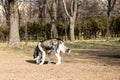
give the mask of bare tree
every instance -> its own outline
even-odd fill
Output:
[[[27,47],[28,43],[28,26],[29,22],[32,22],[32,18],[31,20],[33,14],[32,13],[33,8],[32,10],[33,6],[32,5],[33,2],[30,0],[28,1],[30,2],[24,1],[23,4],[22,3],[20,7],[19,5],[20,17],[20,24],[24,25],[25,27],[24,26],[25,38],[25,44]],[[34,15],[34,17],[35,17],[35,16]]]
[[[116,0],[107,0],[107,22],[106,31],[107,29],[106,34],[106,39],[107,41],[110,36],[110,22],[111,12],[112,12],[116,2]]]
[[[49,24],[51,20],[50,15],[49,16],[50,12],[48,12],[48,2],[47,4],[46,0],[40,0],[36,3],[38,4],[38,9],[39,21],[42,26],[44,26],[44,37],[45,39],[49,39],[51,37],[49,36],[47,31],[49,31],[48,28],[49,27],[51,27],[46,25]]]
[[[22,6],[19,11],[20,11],[20,24],[23,24],[25,27],[24,27],[24,32],[25,32],[25,45],[27,46],[28,45],[28,24],[27,23],[28,23],[28,20],[30,20],[30,13],[29,13],[30,9],[28,9],[29,6],[28,6],[28,4],[22,4]],[[26,6],[23,6],[26,5]],[[23,8],[23,9],[22,8]],[[29,15],[28,15],[29,14]],[[23,16],[24,15],[24,16]]]
[[[19,32],[18,28],[19,22],[18,9],[18,1],[16,0],[1,0],[2,4],[2,5],[4,8],[4,12],[8,26],[10,27],[9,39],[8,43],[10,46],[15,45],[19,45],[20,41]]]
[[[51,18],[51,38],[58,38],[58,34],[56,26],[57,16],[57,10],[58,0],[52,0],[51,9],[50,8],[49,3],[48,5],[48,0],[46,0],[47,7]]]
[[[116,3],[114,9],[112,13],[115,17],[119,17],[120,15],[120,0],[116,0]]]
[[[77,11],[77,4],[78,0],[71,0],[71,9],[70,13],[68,12],[65,0],[63,0],[63,3],[66,14],[69,19],[70,27],[70,39],[72,42],[75,41],[75,37],[74,30],[76,17]]]
[[[18,26],[19,28],[19,21],[18,8],[18,1],[16,0],[11,0],[10,3],[10,27],[9,40],[8,44],[11,45],[19,45],[20,41],[19,32]]]
[[[8,0],[0,0],[1,2],[1,6],[3,7],[2,11],[3,9],[3,13],[6,19],[7,26],[10,26],[10,5]]]

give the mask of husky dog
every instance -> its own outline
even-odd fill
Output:
[[[60,52],[65,53],[70,53],[71,50],[65,46],[64,41],[60,39],[56,38],[57,39],[51,39],[43,41],[40,41],[35,49],[34,56],[33,54],[35,61],[36,59],[36,63],[41,65],[44,64],[45,60],[45,57],[47,53],[48,55],[48,64],[51,63],[50,60],[50,54],[53,53],[54,53],[58,60],[56,64],[61,64],[61,59]]]

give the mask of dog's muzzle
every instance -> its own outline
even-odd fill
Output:
[[[70,49],[66,49],[65,53],[66,52],[68,54],[70,54],[71,50]]]

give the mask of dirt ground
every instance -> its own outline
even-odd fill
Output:
[[[55,64],[56,60],[54,56],[52,56],[52,64],[36,65],[32,55],[25,54],[21,51],[22,52],[9,50],[0,50],[0,80],[120,80],[120,49],[85,49],[81,49],[77,51],[73,50],[70,55],[62,55],[62,63],[61,65],[57,65]]]

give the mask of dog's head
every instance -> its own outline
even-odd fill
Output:
[[[58,49],[63,53],[68,53],[68,55],[71,51],[68,47],[67,48],[62,40],[61,42],[60,40]]]

